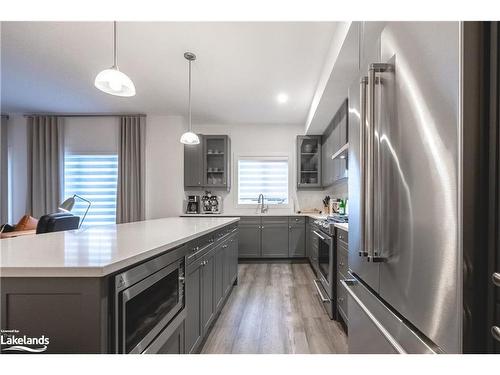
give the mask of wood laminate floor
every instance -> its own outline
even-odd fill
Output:
[[[330,320],[319,301],[313,282],[314,275],[309,264],[296,264],[272,263],[270,264],[240,264],[238,285],[234,288],[202,349],[202,353],[210,354],[235,353],[247,354],[262,353],[266,354],[293,353],[305,354],[310,353],[347,353],[346,336],[338,322]]]

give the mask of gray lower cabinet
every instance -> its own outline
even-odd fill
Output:
[[[288,256],[291,258],[303,258],[306,256],[305,239],[306,235],[305,224],[301,225],[290,225],[289,232],[289,252]]]
[[[305,235],[305,239],[306,245],[305,243],[306,252],[305,256],[310,260],[311,259],[312,249],[312,240],[311,225],[311,221],[312,219],[308,217],[307,219],[306,217],[306,224],[305,228],[306,232]]]
[[[213,320],[215,312],[214,283],[215,271],[214,251],[209,254],[203,258],[202,274],[201,278],[202,308],[202,331],[205,335]]]
[[[289,241],[288,234],[289,230],[288,225],[288,218],[286,217],[281,218],[279,217],[274,218],[270,217],[262,218],[262,228],[261,239],[262,257],[267,258],[288,258],[289,249]]]
[[[185,322],[185,353],[197,353],[201,343],[209,332],[212,324],[221,310],[225,300],[229,294],[234,281],[237,277],[238,267],[238,232],[234,232],[228,236],[218,239],[204,255],[187,266],[186,277],[186,308],[187,314]]]
[[[239,224],[239,258],[302,258],[306,257],[306,217],[302,216],[267,216],[265,217],[256,216],[252,217],[242,217]]]
[[[215,265],[214,288],[214,297],[216,310],[220,308],[222,304],[225,292],[224,270],[228,267],[224,267],[224,265],[227,261],[227,257],[226,253],[222,247],[218,247],[216,251],[214,258]]]
[[[260,217],[241,217],[239,224],[239,258],[258,258],[262,257],[261,252],[261,222]]]
[[[185,301],[187,314],[185,322],[185,341],[186,353],[190,353],[194,352],[201,341],[202,336],[201,317],[201,289],[202,261],[197,261],[188,267],[186,271],[185,296]]]

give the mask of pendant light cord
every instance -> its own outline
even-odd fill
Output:
[[[188,91],[189,95],[188,103],[189,113],[189,131],[190,133],[192,129],[191,118],[191,62],[193,61],[189,60],[189,80],[188,78],[189,83],[189,87]]]
[[[116,68],[118,68],[117,65],[117,51],[116,44],[117,46],[116,39],[117,41],[116,25],[116,21],[114,21],[113,24],[113,57],[114,65],[112,65]]]

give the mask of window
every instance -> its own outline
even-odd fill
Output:
[[[88,199],[92,204],[83,224],[83,226],[90,226],[112,224],[116,223],[116,203],[118,171],[118,155],[112,155],[66,154],[64,165],[64,196],[67,198],[76,194]],[[83,218],[88,203],[76,199],[72,213]]]
[[[288,204],[288,158],[268,158],[240,158],[238,161],[238,204],[257,204],[259,195],[263,194],[265,198],[264,203],[271,205],[284,205]]]

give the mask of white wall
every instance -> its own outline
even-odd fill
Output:
[[[296,191],[296,136],[303,133],[303,125],[221,125],[207,124],[193,126],[195,131],[202,134],[228,134],[231,139],[232,183],[231,192],[215,193],[223,196],[223,208],[225,213],[254,212],[254,208],[246,209],[239,209],[236,204],[237,182],[235,168],[237,156],[287,156],[289,160],[289,177],[290,204],[288,208],[273,208],[270,212],[290,212],[295,209],[322,208],[321,201],[326,194],[335,197],[347,197],[347,183],[340,183],[325,191]],[[183,146],[179,141],[181,134],[185,131],[186,125],[184,118],[179,116],[166,116],[148,115],[146,121],[146,195],[145,210],[147,219],[152,219],[170,216],[177,216],[183,213],[185,197],[190,193],[200,195],[202,191],[184,192],[183,173]],[[65,118],[65,147],[67,151],[108,152],[118,150],[118,119],[110,117],[98,117],[94,118]],[[26,211],[27,158],[26,139],[27,134],[26,119],[21,115],[11,114],[9,119],[10,185],[10,222],[16,222]]]
[[[146,138],[146,219],[152,219],[170,216],[177,216],[181,214],[183,210],[184,189],[183,174],[183,145],[179,142],[181,135],[184,131],[185,127],[185,123],[183,117],[177,116],[156,116],[152,115],[147,117]]]

